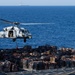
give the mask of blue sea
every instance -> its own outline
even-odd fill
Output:
[[[26,45],[31,45],[33,47],[37,47],[41,45],[47,45],[45,44],[57,46],[58,48],[61,47],[68,47],[75,48],[75,6],[0,6],[0,18],[4,19],[14,22],[18,21],[16,22],[29,23],[49,23],[51,24],[31,25],[26,26],[24,25],[20,25],[20,27],[23,27],[29,30],[29,31],[32,35],[32,39],[27,39],[26,43],[23,42],[23,39],[17,39],[17,41],[15,42],[12,41],[12,39],[8,39],[4,38],[3,40],[1,37],[0,42],[0,48],[16,48],[16,43],[18,46],[19,47],[24,47]],[[5,27],[11,26],[11,25],[4,23],[0,21],[0,31],[3,30],[4,26]]]

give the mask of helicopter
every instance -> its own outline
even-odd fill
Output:
[[[0,19],[2,21],[6,23],[12,24],[12,26],[10,26],[3,28],[3,31],[0,31],[0,38],[9,38],[13,39],[13,43],[14,41],[15,43],[16,39],[24,39],[24,42],[26,42],[26,39],[31,39],[32,38],[32,34],[26,29],[22,27],[18,26],[21,25],[32,25],[45,24],[51,24],[49,23],[26,23],[14,22],[3,19]]]
[[[12,24],[12,26],[7,27],[3,28],[3,31],[0,31],[0,38],[9,38],[13,39],[13,42],[17,41],[15,40],[19,38],[20,39],[24,39],[24,41],[25,43],[27,38],[28,39],[32,38],[32,36],[30,32],[26,29],[22,27],[19,27],[20,23],[18,22],[13,22],[2,19],[0,19],[0,20],[10,24]]]

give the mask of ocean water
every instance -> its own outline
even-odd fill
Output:
[[[24,22],[27,23],[51,23],[47,25],[48,24],[42,25],[43,24],[39,25],[27,25],[29,26],[19,25],[22,27],[27,28],[32,35],[32,39],[28,39],[25,44],[22,39],[17,39],[17,41],[15,42],[12,41],[12,39],[8,39],[4,38],[5,39],[0,39],[0,48],[16,48],[16,43],[18,46],[19,47],[24,47],[26,45],[31,45],[33,47],[37,47],[41,45],[45,45],[47,44],[57,46],[58,48],[61,47],[68,47],[75,48],[75,7],[73,6],[0,6],[0,18],[5,19],[11,21],[23,22],[24,24]],[[3,30],[4,27],[7,27],[11,25],[7,24],[6,24],[0,21],[0,30]]]

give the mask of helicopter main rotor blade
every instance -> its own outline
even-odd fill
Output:
[[[51,24],[55,24],[53,23],[26,23],[14,22],[3,19],[0,19],[2,21],[6,23],[7,23],[15,25],[20,25],[18,24],[25,25],[44,25]]]
[[[13,22],[3,19],[0,19],[2,21],[6,23],[8,23],[12,24]]]
[[[55,24],[53,23],[21,23],[19,24],[26,25],[42,25],[51,24]]]
[[[18,22],[14,22],[3,19],[0,19],[2,21],[6,23],[17,25],[21,24]]]

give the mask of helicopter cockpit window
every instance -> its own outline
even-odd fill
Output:
[[[29,31],[27,30],[25,30],[25,33],[29,33]]]
[[[4,31],[7,31],[7,28],[5,28]]]
[[[22,30],[23,33],[26,31]]]
[[[4,30],[7,31],[7,28]]]

